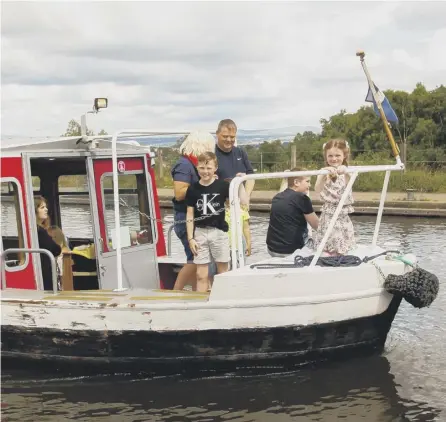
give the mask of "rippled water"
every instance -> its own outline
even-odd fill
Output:
[[[422,266],[438,275],[441,283],[439,296],[430,308],[418,310],[403,302],[392,327],[383,355],[285,372],[283,368],[273,367],[265,374],[260,375],[252,368],[243,368],[237,375],[213,376],[201,376],[196,378],[174,377],[148,379],[122,375],[76,379],[30,378],[29,374],[18,372],[2,373],[2,420],[17,421],[184,421],[306,421],[446,421],[446,295],[444,286],[446,279],[446,221],[441,219],[387,217],[383,219],[379,242],[399,242],[405,251],[411,251],[417,255]],[[86,208],[69,206],[63,210],[64,231],[70,236],[88,235],[90,231]],[[251,222],[253,237],[253,255],[251,261],[267,256],[264,244],[268,216],[264,214],[253,214]],[[359,241],[366,242],[370,240],[374,229],[374,217],[353,217]],[[174,251],[182,253],[176,237],[173,244]],[[8,212],[6,205],[2,204],[2,223]],[[164,217],[167,222],[173,222],[169,211]],[[125,218],[132,219],[133,215],[128,213]]]

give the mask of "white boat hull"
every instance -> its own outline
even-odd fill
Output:
[[[45,361],[53,368],[73,367],[79,370],[83,365],[109,370],[159,370],[164,362],[171,368],[181,367],[184,362],[207,363],[261,360],[290,359],[296,363],[304,363],[333,356],[346,356],[352,353],[373,353],[382,349],[401,299],[391,295],[382,288],[382,281],[375,267],[370,264],[363,264],[357,267],[300,269],[259,270],[244,268],[216,276],[211,295],[184,292],[135,290],[121,293],[110,291],[62,292],[55,296],[35,291],[4,290],[2,298],[2,360],[33,363],[39,367]],[[378,259],[379,265],[384,273],[402,274],[407,270],[402,262]]]

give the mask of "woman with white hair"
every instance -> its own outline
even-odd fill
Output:
[[[185,224],[187,208],[185,201],[186,192],[189,186],[199,181],[199,177],[196,167],[198,163],[197,157],[204,152],[213,152],[215,149],[215,139],[209,132],[195,131],[187,135],[180,147],[180,152],[181,156],[172,168],[171,173],[173,179],[174,195],[173,199],[174,219],[175,224],[174,229],[177,236],[182,243],[187,257],[187,262],[179,272],[174,288],[174,290],[182,290],[186,284],[192,285],[194,291],[196,286],[196,266],[193,262],[194,256],[190,249],[187,237],[186,222]]]

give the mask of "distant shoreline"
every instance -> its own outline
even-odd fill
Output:
[[[407,200],[404,192],[399,193],[389,192],[385,204],[383,215],[393,216],[446,218],[446,194],[416,194],[415,200]],[[354,207],[355,211],[353,215],[367,215],[376,216],[378,211],[380,192],[358,192],[353,194],[355,199]],[[250,210],[260,212],[269,212],[272,197],[275,195],[276,191],[254,191],[251,200]],[[60,198],[60,204],[85,205],[89,205],[90,203],[87,195],[80,194],[78,195],[62,195]],[[170,189],[158,189],[158,194],[160,207],[166,209],[172,209],[172,199],[173,191]],[[313,200],[313,205],[316,212],[320,212],[321,205],[321,201],[317,200]],[[113,204],[113,196],[109,194],[105,195],[106,203]],[[13,197],[2,197],[2,201],[9,202],[13,201]],[[129,194],[127,201],[131,206],[134,202]]]

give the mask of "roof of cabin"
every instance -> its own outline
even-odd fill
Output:
[[[19,152],[56,151],[84,151],[89,149],[89,145],[83,141],[81,136],[73,136],[69,137],[48,138],[24,137],[2,137],[0,144],[0,150],[9,153]],[[189,134],[189,131],[171,131],[167,132],[155,131],[133,131],[123,132],[119,135],[117,143],[117,149],[121,151],[126,150],[134,151],[137,150],[146,152],[150,151],[150,146],[146,144],[139,144],[138,139],[143,136],[146,139],[152,137],[160,137],[172,135],[176,135],[180,136]],[[97,150],[111,150],[113,135],[104,135],[102,136],[96,135],[87,137],[91,147],[91,142],[95,140]]]
[[[72,137],[64,137],[53,139],[32,140],[32,141],[26,139],[22,141],[18,140],[14,142],[6,142],[2,138],[1,150],[7,152],[29,152],[55,150],[72,150],[86,150],[88,145],[92,143],[86,143],[83,141],[81,136],[76,136]],[[117,141],[117,150],[140,150],[142,149],[146,151],[150,150],[150,146],[140,145],[133,141],[131,142],[120,140]],[[103,137],[88,137],[89,142],[95,141],[97,144],[95,149],[106,150],[111,149],[112,144],[111,140],[113,136],[105,136]]]

